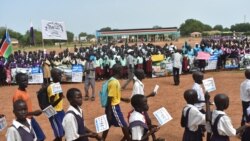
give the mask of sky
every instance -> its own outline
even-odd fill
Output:
[[[237,23],[250,22],[250,0],[1,0],[0,5],[0,27],[7,27],[23,34],[29,29],[31,21],[35,29],[41,30],[41,20],[47,20],[51,21],[64,22],[67,30],[73,32],[76,36],[81,32],[86,32],[89,34],[95,34],[96,31],[104,27],[110,27],[113,29],[153,28],[152,27],[157,25],[163,27],[178,27],[188,19],[196,19],[211,26],[220,24],[224,27],[229,27]]]

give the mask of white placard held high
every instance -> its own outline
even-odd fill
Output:
[[[204,84],[205,91],[210,92],[216,90],[216,88],[215,83],[213,78],[207,78],[209,79],[204,79],[203,82],[203,86]]]
[[[102,115],[102,116],[95,118],[94,122],[95,121],[96,132],[99,133],[109,129],[109,124],[108,123],[107,116],[106,115]]]
[[[154,112],[153,113],[157,120],[160,125],[161,126],[173,119],[166,109],[163,107],[159,109]]]
[[[48,118],[50,118],[50,117],[55,115],[57,113],[54,108],[50,105],[51,106],[46,107],[43,111]]]
[[[5,116],[1,118],[0,119],[0,131],[4,130],[7,126],[7,122]]]
[[[52,86],[52,93],[53,95],[56,94],[62,93],[62,90],[61,85],[58,81],[58,83],[53,83]]]

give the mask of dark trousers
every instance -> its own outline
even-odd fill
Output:
[[[242,114],[243,112],[242,116],[241,125],[244,125],[245,123],[246,122],[250,122],[248,121],[247,120],[247,109],[250,103],[250,102],[246,102],[242,101]]]
[[[174,83],[175,85],[179,85],[180,82],[179,77],[179,68],[173,67],[173,73]]]

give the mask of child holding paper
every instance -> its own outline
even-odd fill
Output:
[[[82,102],[82,94],[80,90],[76,88],[72,88],[67,91],[67,98],[70,104],[62,123],[65,133],[65,135],[66,141],[73,141],[71,140],[80,141],[88,141],[88,137],[96,138],[97,140],[101,140],[101,137],[96,133],[88,129],[84,123],[83,112],[81,108]]]
[[[25,101],[21,99],[17,99],[13,104],[13,111],[16,117],[16,120],[13,120],[12,126],[9,127],[6,134],[6,140],[9,141],[36,141],[37,139],[37,137],[32,126],[31,125],[31,121],[28,117],[27,119],[28,111],[28,107]]]
[[[194,104],[198,102],[198,98],[197,93],[196,91],[192,89],[189,89],[184,92],[184,97],[187,103],[187,105],[183,108],[181,122],[182,127],[185,127],[185,130],[183,136],[183,140],[181,141],[202,141],[202,132],[200,128],[198,127],[201,125],[205,125],[206,121],[205,120],[205,114],[201,113],[199,110]]]
[[[143,95],[134,95],[131,100],[131,105],[133,106],[134,110],[130,113],[129,118],[129,127],[132,137],[132,141],[148,141],[148,137],[153,134],[159,130],[159,127],[154,126],[154,127],[150,128],[152,129],[150,131],[149,128],[145,119],[144,111],[148,111],[149,107],[147,103],[147,98]]]
[[[245,125],[237,129],[235,129],[232,125],[230,118],[226,114],[224,111],[225,110],[229,107],[229,98],[227,95],[223,94],[218,94],[214,97],[214,101],[217,109],[212,112],[212,129],[213,135],[212,133],[211,141],[229,141],[229,136],[234,136],[238,133],[242,131],[245,127],[250,127],[250,125],[249,123],[245,123]],[[242,135],[242,141],[249,141],[249,138],[245,140],[244,139]]]
[[[134,82],[132,94],[131,98],[132,97],[135,95],[144,95],[144,83],[143,85],[142,81],[145,77],[144,70],[140,69],[136,69],[138,70],[135,70],[134,75]],[[147,125],[149,126],[150,130],[152,125],[151,120],[147,112],[148,111],[144,111],[144,114],[146,119]],[[152,92],[146,96],[146,98],[153,97],[156,95],[156,92],[154,91]],[[153,140],[157,139],[156,138],[154,134],[152,134],[152,135]]]
[[[38,116],[42,114],[42,112],[41,110],[37,110],[33,111],[32,103],[30,97],[31,96],[27,93],[26,89],[28,86],[28,75],[24,73],[18,73],[17,75],[16,73],[16,78],[15,78],[18,85],[18,88],[15,93],[13,97],[13,103],[18,100],[21,99],[25,102],[28,108],[28,112],[27,117],[28,118],[31,120],[31,125],[35,132],[37,136],[37,140],[40,141],[45,140],[45,136],[40,126],[37,122],[33,116]]]
[[[61,78],[62,78],[62,74],[61,70],[57,69],[58,68],[53,68],[51,71],[51,76],[53,80],[53,83],[50,84],[47,89],[47,92],[49,99],[50,104],[52,105],[57,113],[53,116],[50,117],[49,120],[51,124],[55,137],[54,141],[62,141],[62,137],[64,136],[64,131],[62,125],[62,121],[65,115],[65,113],[63,109],[63,95],[62,90],[60,86]],[[56,93],[52,90],[56,90],[55,89],[62,92],[56,92]],[[58,86],[59,84],[59,88]]]

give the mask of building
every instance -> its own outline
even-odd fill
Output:
[[[96,38],[99,40],[97,41],[114,42],[150,42],[161,41],[172,40],[176,39],[180,37],[180,33],[177,28],[178,27],[171,27],[167,28],[152,28],[134,29],[119,29],[115,30],[103,31],[100,30],[96,31]]]

